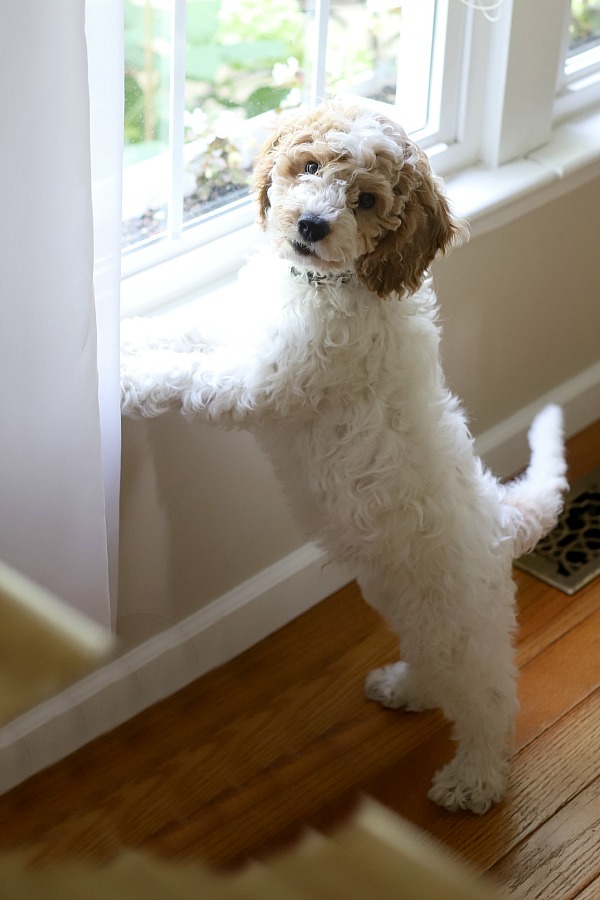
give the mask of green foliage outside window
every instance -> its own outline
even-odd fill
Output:
[[[570,46],[572,50],[582,49],[585,44],[600,42],[600,3],[595,0],[572,0],[571,11],[570,38]]]
[[[277,84],[273,82],[272,69],[292,57],[303,60],[305,19],[296,0],[264,0],[258,5],[255,0],[187,0],[186,107],[189,111],[202,107],[212,119],[222,110],[238,110],[248,118],[279,106],[289,94],[294,84]],[[145,148],[138,157],[152,155],[160,144],[166,145],[168,138],[168,37],[170,24],[168,12],[138,0],[129,0],[126,5],[125,48],[125,140],[128,145],[144,144]]]

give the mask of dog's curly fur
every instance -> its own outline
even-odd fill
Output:
[[[530,433],[532,459],[526,475],[507,486],[500,485],[476,458],[464,415],[445,383],[439,360],[435,297],[425,271],[436,255],[467,236],[465,226],[452,216],[440,181],[432,175],[427,158],[399,127],[379,114],[330,102],[311,112],[291,115],[284,120],[257,162],[256,181],[261,223],[272,233],[275,253],[255,257],[240,276],[239,308],[264,311],[261,322],[253,311],[240,339],[213,343],[195,330],[165,337],[156,321],[133,320],[125,328],[122,358],[123,412],[153,416],[173,407],[213,422],[252,430],[270,457],[305,533],[328,549],[332,559],[354,568],[365,597],[401,637],[402,661],[369,674],[366,695],[386,706],[418,710],[439,706],[454,724],[457,756],[435,776],[429,797],[451,810],[465,808],[481,813],[504,795],[510,741],[517,707],[512,642],[515,620],[511,561],[549,531],[559,512],[566,483],[560,410],[550,406],[538,416]]]

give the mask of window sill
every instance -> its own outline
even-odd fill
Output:
[[[600,176],[600,110],[557,126],[548,144],[528,156],[495,169],[483,166],[470,167],[446,179],[447,190],[455,212],[469,221],[472,238],[487,233]],[[244,261],[265,239],[255,226],[247,225],[202,247],[196,248],[144,271],[124,278],[122,284],[122,316],[156,313],[181,307],[209,294],[226,292]]]
[[[469,220],[472,238],[500,227],[600,175],[600,111],[591,115],[556,126],[549,142],[523,159],[519,159],[495,169],[482,166],[474,166],[446,179],[447,190],[456,212]]]

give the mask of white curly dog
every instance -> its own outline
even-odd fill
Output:
[[[256,256],[241,273],[237,301],[246,322],[241,337],[223,344],[206,339],[196,328],[181,334],[163,334],[160,319],[126,322],[122,350],[122,402],[124,414],[155,416],[173,407],[212,422],[251,430],[269,456],[306,534],[327,549],[332,559],[352,567],[368,603],[378,610],[401,639],[402,661],[369,673],[365,694],[387,707],[415,710],[440,707],[454,725],[457,756],[435,775],[429,797],[449,810],[468,809],[481,814],[504,795],[517,703],[512,638],[516,626],[511,561],[538,541],[555,523],[566,487],[561,411],[550,405],[536,418],[530,432],[531,462],[524,476],[503,487],[476,457],[463,411],[446,386],[440,363],[435,296],[424,273],[436,255],[467,236],[464,225],[452,217],[440,181],[432,175],[426,156],[397,125],[378,114],[332,101],[313,111],[286,117],[257,161],[256,180],[261,222],[273,235],[273,251]]]

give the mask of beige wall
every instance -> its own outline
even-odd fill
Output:
[[[469,412],[475,435],[485,430],[563,382],[600,360],[600,180],[595,181],[538,209],[509,224],[472,241],[436,264],[436,282],[444,326],[443,352],[447,376],[453,390],[461,396]]]
[[[444,329],[443,355],[450,385],[462,398],[472,420],[474,433],[480,433],[600,359],[600,183],[599,179],[499,229],[475,239],[435,265]],[[288,516],[283,498],[267,464],[250,436],[187,423],[177,414],[150,421],[124,421],[123,452],[119,629],[128,643],[135,643],[188,615],[303,544],[302,537]]]
[[[174,413],[149,421],[123,421],[123,463],[121,497],[121,541],[119,606],[119,631],[129,640],[140,639],[188,615],[305,543],[288,515],[284,499],[267,462],[250,435],[185,421],[181,415]]]

